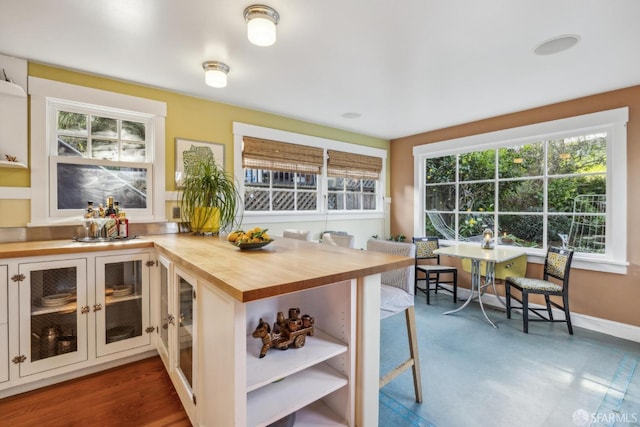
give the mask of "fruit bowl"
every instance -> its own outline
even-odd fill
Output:
[[[242,250],[252,250],[259,249],[271,243],[274,240],[268,240],[264,241],[256,242],[236,243],[232,243],[236,246]]]
[[[263,229],[259,227],[256,227],[248,231],[236,230],[229,234],[227,240],[242,250],[246,250],[259,249],[267,245],[273,241],[267,233],[267,229]]]

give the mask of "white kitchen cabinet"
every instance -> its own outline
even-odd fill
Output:
[[[185,410],[193,421],[196,411],[197,398],[195,390],[199,380],[198,359],[196,340],[198,329],[196,298],[196,288],[197,282],[194,277],[179,268],[175,267],[172,281],[170,283],[170,289],[173,305],[169,311],[173,313],[174,321],[171,325],[169,337],[170,342],[169,347],[171,366],[169,372],[171,378]]]
[[[33,384],[48,384],[77,376],[80,370],[97,371],[100,364],[109,363],[114,366],[118,360],[132,359],[138,354],[155,351],[155,322],[151,321],[151,304],[150,271],[155,265],[153,251],[135,249],[118,251],[80,252],[66,256],[58,255],[7,259],[7,267],[0,266],[0,340],[6,340],[2,334],[2,295],[7,295],[8,317],[7,327],[8,345],[2,345],[2,351],[8,349],[9,365],[8,380],[0,381],[1,397],[33,388]],[[3,294],[2,271],[4,267],[8,291]],[[0,379],[5,378],[0,367]],[[5,355],[0,353],[0,363]]]
[[[17,273],[10,278],[18,286],[19,302],[19,353],[12,358],[13,363],[19,364],[19,372],[22,377],[87,360],[88,355],[87,336],[88,319],[86,258],[60,259],[53,261],[25,262],[18,264]],[[67,339],[64,344],[62,338]]]
[[[150,324],[149,269],[150,257],[148,253],[136,254],[102,256],[96,257],[95,303],[93,309],[96,315],[96,344],[98,357],[116,353],[138,347],[149,346],[151,341],[151,333],[155,332],[155,328]]]
[[[158,352],[168,372],[171,366],[170,353],[170,337],[171,329],[175,324],[175,320],[173,298],[171,291],[173,289],[171,285],[172,281],[173,268],[171,262],[162,256],[158,256],[158,264],[159,270],[157,279],[159,296],[159,324],[157,330],[159,336],[158,343]]]
[[[7,270],[7,265],[0,265],[0,383],[8,381],[9,377],[9,366],[8,315],[8,305]]]

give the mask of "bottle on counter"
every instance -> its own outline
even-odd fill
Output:
[[[126,214],[123,209],[119,209],[119,237],[121,238],[125,238],[129,237],[129,221],[127,217],[126,219]]]
[[[93,217],[94,211],[93,205],[93,201],[88,201],[87,203],[87,207],[85,211],[85,216],[86,218],[90,218]]]
[[[92,201],[88,201],[87,206],[85,210],[84,218],[86,222],[84,227],[87,227],[87,237],[92,238],[96,238],[98,230],[97,225],[93,220],[94,217],[98,212],[94,209]]]
[[[116,214],[116,211],[114,207],[114,201],[113,196],[109,196],[107,199],[107,203],[106,207],[105,216],[109,217]]]
[[[119,229],[118,220],[114,206],[114,201],[113,196],[108,196],[107,201],[105,215],[108,219],[104,227],[106,231],[105,236],[107,238],[117,238]]]

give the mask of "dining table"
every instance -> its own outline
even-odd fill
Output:
[[[442,314],[448,315],[459,312],[468,306],[474,297],[474,292],[476,292],[478,301],[482,312],[486,320],[495,328],[497,328],[496,324],[488,317],[483,305],[482,298],[482,290],[492,282],[495,295],[499,298],[496,292],[495,283],[492,279],[495,271],[495,264],[505,262],[517,258],[526,254],[523,250],[509,247],[497,246],[490,248],[485,248],[480,244],[461,244],[453,246],[441,247],[433,252],[436,254],[460,258],[466,258],[471,260],[471,288],[469,296],[462,306],[456,309],[448,311]],[[486,283],[482,285],[482,276],[481,263],[486,262],[485,276],[487,279]]]

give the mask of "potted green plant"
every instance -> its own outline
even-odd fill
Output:
[[[212,151],[205,147],[193,147],[183,153],[185,176],[180,189],[181,215],[182,221],[188,224],[192,232],[199,234],[211,233],[216,234],[222,229],[231,229],[241,222],[239,216],[241,204],[241,198],[233,177],[225,172],[223,168],[216,163]]]

